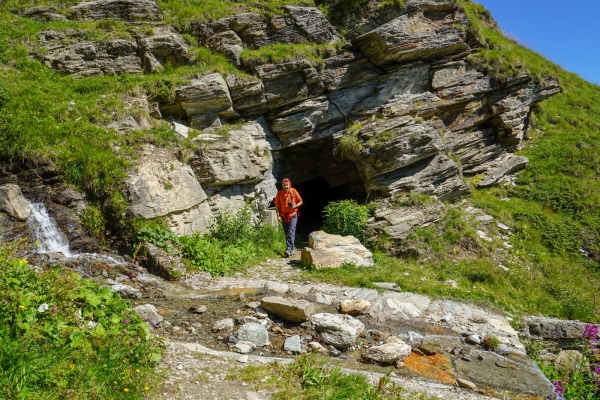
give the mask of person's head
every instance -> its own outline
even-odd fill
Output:
[[[284,178],[282,182],[282,184],[283,190],[288,191],[291,187],[291,183],[290,179],[286,178]]]

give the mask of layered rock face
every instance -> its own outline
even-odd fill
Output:
[[[366,2],[356,14],[346,15],[340,2],[326,1],[331,19],[345,28],[343,36],[317,8],[286,6],[282,15],[267,17],[252,12],[196,24],[191,29],[199,43],[225,55],[236,65],[249,69],[250,75],[210,73],[195,76],[188,84],[175,88],[168,101],[159,99],[148,112],[154,117],[175,119],[176,133],[186,137],[189,128],[201,131],[194,139],[195,150],[176,156],[197,190],[172,197],[169,207],[157,206],[165,189],[156,184],[173,173],[157,167],[151,174],[136,173],[136,184],[131,179],[127,187],[135,216],[167,216],[179,235],[205,229],[207,218],[224,208],[236,209],[252,198],[264,208],[276,193],[275,181],[285,174],[299,183],[323,176],[331,187],[349,185],[371,198],[394,196],[401,193],[421,193],[447,200],[471,193],[463,177],[481,175],[478,186],[490,186],[527,165],[527,159],[513,154],[528,129],[530,106],[560,91],[557,81],[549,78],[539,83],[526,74],[498,80],[470,64],[468,56],[480,46],[468,31],[469,22],[463,9],[452,0],[407,0],[404,5],[382,5],[376,0]],[[102,43],[72,41],[64,46],[65,33],[44,32],[40,38],[48,50],[45,59],[47,66],[80,76],[114,73],[146,73],[159,70],[164,61],[187,63],[192,59],[180,34],[166,28],[155,28],[153,36]],[[338,43],[330,56],[319,62],[300,57],[288,62],[244,64],[243,50],[277,43]],[[97,0],[72,7],[71,17],[86,19],[117,18],[127,21],[160,18],[153,1]],[[341,45],[344,36],[350,40]]]

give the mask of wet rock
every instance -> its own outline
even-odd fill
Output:
[[[31,209],[28,201],[22,194],[19,186],[15,184],[7,184],[0,186],[0,210],[8,213],[13,217],[19,220],[24,221],[28,220],[31,213]]]
[[[370,266],[374,265],[371,252],[362,245],[359,240],[351,236],[344,236],[328,234],[322,231],[316,231],[309,234],[309,247],[303,249],[301,257],[302,261],[319,268],[329,267],[334,268],[340,267],[345,263],[352,263],[358,266]]]
[[[212,328],[213,332],[221,333],[228,332],[233,330],[235,325],[234,320],[231,318],[227,318],[218,321],[213,324]]]
[[[320,333],[325,342],[339,348],[347,348],[354,345],[358,337],[364,329],[364,324],[358,320],[346,315],[339,315],[323,313],[313,315],[310,319],[310,323],[316,332]]]
[[[411,353],[411,346],[408,345],[401,341],[398,343],[390,343],[379,346],[370,347],[363,355],[363,357],[369,360],[384,364],[392,364],[401,361]]]
[[[261,298],[261,308],[274,315],[288,321],[297,322],[302,322],[307,320],[315,311],[313,304],[303,300],[296,300],[273,296]]]
[[[283,348],[284,351],[288,351],[296,354],[300,354],[302,351],[300,339],[301,338],[297,335],[293,335],[285,340]]]
[[[339,305],[339,309],[340,313],[353,315],[354,314],[367,314],[373,304],[369,301],[365,300],[342,300]]]
[[[194,305],[189,308],[189,312],[196,314],[202,314],[206,312],[207,308],[205,305]]]
[[[139,256],[142,258],[143,264],[148,270],[168,280],[177,280],[185,274],[186,270],[180,256],[168,252],[150,243],[145,242],[140,249]]]
[[[96,21],[113,18],[128,21],[135,21],[139,20],[152,21],[160,19],[161,13],[160,9],[154,0],[96,0],[89,2],[83,2],[70,8],[71,16],[76,19],[92,21]]]
[[[254,343],[257,346],[266,346],[270,345],[268,333],[266,329],[263,325],[256,323],[246,323],[239,328],[235,334],[238,341]]]
[[[162,322],[164,318],[159,314],[155,306],[151,304],[144,304],[146,305],[141,305],[134,307],[134,311],[152,328],[158,326]]]
[[[112,291],[118,293],[121,297],[131,299],[138,299],[142,298],[142,294],[140,290],[125,284],[116,284],[112,286],[111,287]]]

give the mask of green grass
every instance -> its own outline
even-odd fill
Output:
[[[131,304],[107,288],[102,288],[90,281],[82,281],[81,277],[58,268],[42,272],[31,269],[25,260],[16,258],[14,254],[20,246],[3,243],[0,247],[0,268],[3,272],[0,278],[0,399],[72,399],[141,398],[155,384],[154,366],[161,357],[161,345],[151,335],[147,324],[131,309]],[[48,305],[45,312],[39,308],[44,304]]]
[[[410,394],[390,381],[388,377],[382,377],[377,387],[370,384],[364,376],[357,374],[347,374],[342,372],[340,366],[328,364],[326,360],[312,354],[300,356],[294,363],[287,365],[275,363],[264,366],[247,366],[238,373],[231,373],[226,376],[227,380],[239,379],[245,382],[254,384],[256,390],[265,389],[275,392],[273,398],[279,400],[341,400],[346,399],[369,400],[425,400],[433,398],[420,394]]]
[[[250,69],[255,66],[267,63],[280,63],[292,61],[300,59],[308,59],[314,67],[315,66],[323,63],[324,59],[336,55],[342,42],[333,44],[310,44],[306,43],[296,44],[286,44],[280,43],[268,45],[255,50],[245,48],[240,55],[241,64]]]

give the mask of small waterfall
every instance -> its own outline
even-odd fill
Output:
[[[61,253],[66,257],[71,257],[68,240],[64,236],[57,228],[54,222],[50,217],[43,203],[30,203],[31,211],[31,215],[28,221],[30,229],[35,235],[36,239],[38,242],[38,253]]]

